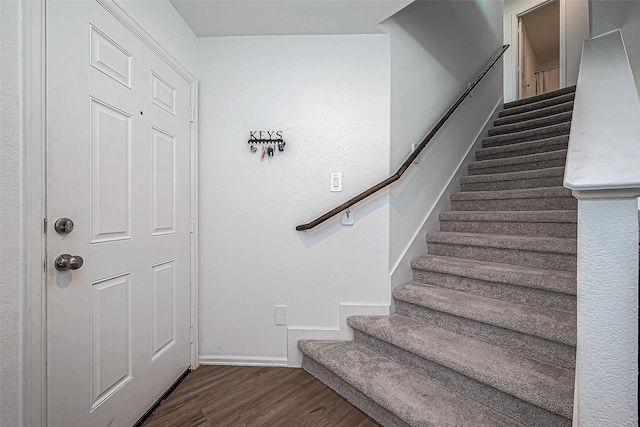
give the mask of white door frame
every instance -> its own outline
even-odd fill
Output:
[[[560,88],[566,86],[566,26],[565,22],[566,12],[566,0],[559,0],[560,18],[559,16],[560,24],[560,57],[559,61],[560,69]],[[513,47],[518,45],[518,23],[519,17],[554,0],[540,0],[515,11],[511,14],[510,21],[511,24],[509,34],[510,40],[506,40],[505,43],[509,44]],[[518,59],[519,53],[511,51],[510,59],[512,68],[511,73],[512,79],[512,87],[514,99],[519,99],[520,95],[519,86],[520,79],[518,69]]]
[[[44,233],[44,219],[46,215],[46,1],[21,1],[24,27],[23,39],[24,81],[24,137],[25,149],[24,168],[25,172],[24,193],[25,290],[24,323],[24,386],[23,393],[25,425],[29,427],[45,427],[47,420],[47,386],[46,275],[44,269],[46,257],[46,237]],[[95,0],[188,82],[191,88],[191,98],[190,102],[193,120],[191,128],[191,217],[193,221],[191,240],[191,323],[193,330],[193,342],[191,346],[191,369],[198,368],[198,159],[198,81],[120,7],[112,0]]]

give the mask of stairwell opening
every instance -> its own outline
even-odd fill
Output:
[[[560,89],[560,7],[559,0],[551,0],[538,5],[518,15],[518,41],[517,45],[518,57],[517,77],[518,83],[518,99],[528,98]]]

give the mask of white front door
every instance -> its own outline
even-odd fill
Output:
[[[47,213],[47,410],[49,427],[132,426],[190,365],[190,113],[190,84],[96,1],[48,1],[47,6]],[[59,218],[70,218],[75,226],[69,234],[59,234],[53,227]],[[81,268],[57,271],[55,259],[67,253],[66,267],[79,267],[79,256],[84,262]]]

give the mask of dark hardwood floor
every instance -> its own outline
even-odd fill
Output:
[[[239,426],[246,427],[253,426],[296,427],[374,427],[379,425],[336,393],[302,369],[286,368],[222,366],[202,366],[189,374],[186,378],[162,405],[144,423],[144,427],[192,426],[205,427]]]

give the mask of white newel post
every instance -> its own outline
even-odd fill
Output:
[[[573,113],[564,182],[578,200],[577,283],[577,335],[576,382],[573,427],[638,427],[638,198],[640,194],[640,102],[621,31],[617,30],[584,42]]]
[[[637,426],[638,406],[638,209],[637,197],[640,192],[627,193],[627,199],[620,194],[608,194],[616,198],[602,199],[606,192],[594,195],[589,192],[573,191],[578,200],[578,262],[577,349],[576,372],[578,427]]]

